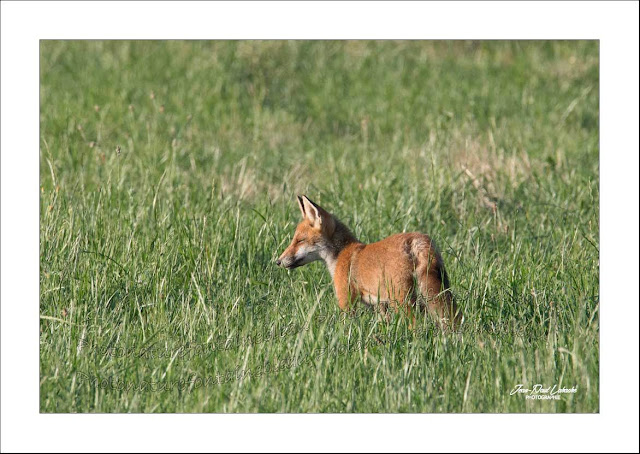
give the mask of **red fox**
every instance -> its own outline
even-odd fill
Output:
[[[350,310],[359,301],[371,306],[376,306],[384,313],[387,308],[402,309],[413,319],[412,309],[417,307],[425,309],[435,317],[439,327],[457,329],[462,321],[462,313],[458,310],[451,291],[448,277],[441,256],[429,236],[419,233],[406,233],[396,234],[374,243],[366,244],[359,241],[341,221],[305,196],[296,196],[303,219],[297,226],[291,243],[276,261],[277,266],[292,269],[322,259],[327,266],[332,277],[339,306],[342,310]]]

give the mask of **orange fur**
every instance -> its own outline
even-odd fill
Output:
[[[384,312],[388,308],[395,310],[402,309],[413,318],[412,309],[416,307],[424,308],[435,317],[440,325],[457,328],[462,320],[462,314],[458,309],[450,289],[449,281],[442,258],[429,236],[419,233],[408,233],[396,234],[375,243],[363,244],[339,220],[303,195],[297,199],[303,218],[297,227],[291,243],[277,261],[278,265],[291,269],[318,260],[325,261],[332,276],[338,303],[342,310],[350,310],[359,301],[379,308]]]

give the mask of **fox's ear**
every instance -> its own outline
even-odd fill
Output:
[[[304,205],[302,197],[298,195],[297,197],[297,201],[303,218],[306,218]]]
[[[302,202],[303,216],[310,221],[313,226],[324,231],[329,235],[333,234],[335,227],[335,223],[332,215],[318,205],[313,202],[305,196],[302,196]]]
[[[315,224],[316,221],[321,219],[321,211],[325,211],[323,209],[313,202],[307,197],[304,194],[301,198],[303,216],[313,224]]]

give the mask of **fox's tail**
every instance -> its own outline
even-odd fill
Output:
[[[415,276],[419,290],[425,300],[421,299],[421,307],[425,308],[429,313],[436,317],[439,325],[443,328],[449,327],[457,331],[463,320],[462,311],[458,309],[455,299],[451,291],[449,280],[442,258],[435,245],[427,235],[422,235],[412,240],[411,253],[414,262]]]

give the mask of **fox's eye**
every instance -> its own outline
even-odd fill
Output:
[[[307,239],[305,238],[298,238],[296,242],[296,243],[300,243],[305,241]]]

